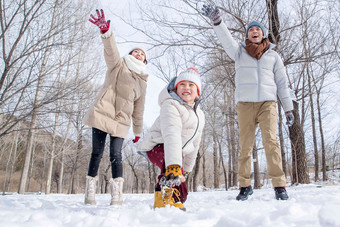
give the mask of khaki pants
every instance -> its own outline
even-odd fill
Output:
[[[277,118],[276,103],[273,101],[268,101],[266,102],[257,102],[253,103],[249,102],[240,102],[237,104],[237,108],[239,132],[239,146],[240,152],[238,160],[239,172],[239,182],[241,187],[248,187],[251,183],[251,157],[255,139],[255,131],[258,123],[259,124],[262,136],[262,143],[265,149],[267,163],[268,173],[272,180],[273,187],[283,187],[286,185],[286,181],[284,173],[282,169],[282,159],[278,141],[276,136],[277,130]]]

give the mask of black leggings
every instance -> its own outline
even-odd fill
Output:
[[[107,133],[95,128],[92,128],[92,152],[88,171],[88,175],[93,177],[97,176],[100,162],[104,153],[105,141]],[[112,175],[112,178],[122,177],[123,173],[122,158],[122,153],[121,151],[124,139],[123,138],[115,137],[110,136],[110,159]]]

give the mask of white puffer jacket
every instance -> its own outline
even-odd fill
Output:
[[[161,108],[159,117],[155,121],[149,132],[147,134],[139,147],[139,151],[144,152],[150,151],[158,144],[164,143],[165,161],[165,167],[175,164],[183,167],[183,171],[191,172],[195,163],[205,122],[203,111],[199,107],[197,102],[194,107],[187,104],[174,92],[172,91],[176,77],[169,83],[169,85],[162,90],[159,96],[159,104]]]
[[[270,49],[266,51],[259,60],[249,55],[245,49],[245,43],[237,43],[232,37],[225,24],[222,21],[220,25],[214,26],[214,30],[218,37],[222,45],[229,57],[235,61],[235,71],[236,69],[235,84],[236,87],[235,94],[236,103],[241,102],[254,102],[277,101],[277,95],[278,95],[285,111],[293,110],[293,105],[288,86],[288,80],[282,60],[276,51],[271,49],[276,45],[270,44]]]

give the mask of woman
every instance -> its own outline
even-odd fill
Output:
[[[110,20],[106,21],[103,10],[100,11],[96,10],[98,18],[95,18],[91,13],[91,19],[89,21],[100,28],[101,36],[104,47],[104,55],[107,67],[105,81],[94,103],[88,111],[83,121],[84,124],[92,127],[92,152],[88,172],[86,179],[85,204],[95,204],[95,197],[96,187],[98,179],[97,175],[99,166],[104,150],[106,135],[110,134],[110,157],[112,176],[110,180],[111,198],[111,205],[122,205],[122,199],[123,180],[122,153],[121,151],[123,142],[129,130],[132,119],[135,137],[134,142],[138,141],[142,132],[145,97],[148,74],[146,74],[146,65],[147,63],[145,50],[141,48],[133,48],[128,55],[122,58],[120,57],[112,31],[110,29]]]

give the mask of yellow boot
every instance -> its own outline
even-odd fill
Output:
[[[176,207],[184,211],[186,211],[186,209],[182,203],[180,202],[179,202],[175,203],[173,196],[174,193],[175,195],[178,199],[180,201],[180,192],[176,189],[174,188],[162,187],[163,196],[164,206],[168,205]]]
[[[157,208],[165,207],[165,206],[162,195],[162,191],[155,191],[154,205],[154,209]]]

